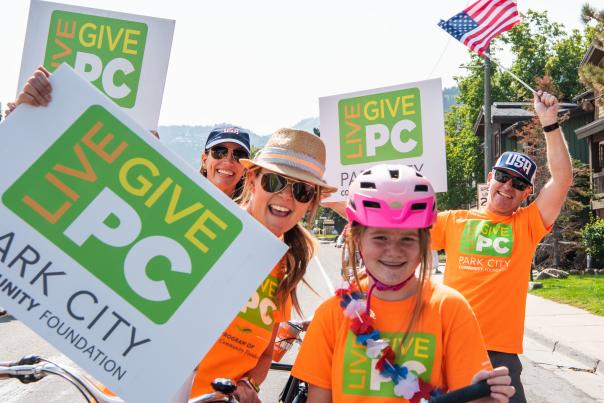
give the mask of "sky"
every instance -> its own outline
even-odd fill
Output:
[[[269,134],[281,127],[294,125],[304,118],[319,116],[318,97],[389,86],[440,77],[444,87],[455,85],[453,77],[467,74],[460,66],[470,61],[466,48],[437,26],[438,20],[450,18],[471,3],[467,0],[424,0],[416,1],[394,0],[306,0],[297,2],[284,0],[198,0],[63,0],[64,3],[176,20],[176,24],[160,117],[160,125],[178,124],[209,125],[225,122],[235,123],[261,134]],[[0,102],[4,103],[15,98],[30,0],[3,0],[0,9]],[[528,10],[547,11],[551,20],[564,24],[566,28],[583,28],[579,17],[582,0],[518,0],[520,13]],[[590,5],[604,10],[604,0],[589,0]]]

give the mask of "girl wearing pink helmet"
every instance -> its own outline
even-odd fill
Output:
[[[507,402],[514,392],[506,367],[492,369],[476,318],[464,298],[454,290],[430,280],[431,264],[430,229],[436,218],[436,198],[431,183],[410,167],[399,165],[379,165],[363,172],[351,183],[346,211],[350,224],[344,249],[348,249],[350,270],[354,273],[354,281],[336,292],[336,296],[324,302],[315,313],[292,371],[293,375],[309,384],[308,402],[421,402],[443,392],[457,389],[485,379],[491,390],[490,395],[480,401]],[[362,263],[365,273],[358,273]]]

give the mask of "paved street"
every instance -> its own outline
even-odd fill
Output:
[[[525,337],[525,354],[521,357],[524,368],[523,378],[528,399],[530,403],[561,402],[604,402],[604,377],[601,373],[601,365],[594,375],[593,367],[559,352],[552,352],[552,347],[546,344],[543,339]],[[316,292],[303,285],[299,289],[301,304],[305,313],[308,317],[326,296],[331,295],[333,286],[339,284],[340,250],[330,244],[320,245],[318,256],[310,265],[307,280]],[[13,359],[29,353],[36,353],[61,362],[69,362],[66,358],[30,331],[18,321],[9,316],[5,316],[0,319],[0,360]],[[28,402],[39,403],[78,402],[83,401],[71,386],[62,380],[48,378],[36,384],[23,385],[13,380],[0,383],[0,402]],[[288,373],[271,371],[267,380],[262,386],[261,397],[264,402],[276,402],[279,392],[287,379]],[[286,354],[282,362],[293,363],[296,347]],[[434,279],[438,281],[443,277],[436,275]],[[527,321],[531,320],[531,315],[527,313]],[[526,312],[532,312],[530,305]]]

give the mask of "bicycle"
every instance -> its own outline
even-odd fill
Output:
[[[0,362],[0,381],[4,379],[15,378],[26,384],[39,381],[49,374],[59,376],[73,385],[87,402],[104,403],[124,403],[121,398],[104,393],[100,386],[82,374],[66,365],[61,365],[36,355],[28,355],[15,362]],[[227,378],[216,378],[212,384],[213,392],[188,400],[187,403],[216,403],[220,402],[233,403],[238,403],[234,393],[236,389],[236,383]],[[280,345],[290,347],[294,341],[302,341],[297,335],[293,337],[282,338],[276,341],[276,346]],[[273,362],[270,369],[291,372],[292,365]],[[295,322],[287,323],[299,332],[303,330],[303,326]],[[295,400],[291,397],[286,401],[289,403],[293,402],[302,403],[306,401],[299,398]],[[195,372],[192,372],[190,380],[192,382]],[[306,389],[299,392],[306,395]],[[182,401],[186,400],[183,396]],[[298,385],[299,381],[295,380]]]
[[[273,356],[274,359],[280,360],[285,351],[289,350],[294,344],[302,342],[301,334],[306,331],[309,321],[303,322],[298,322],[288,321],[283,332],[280,327],[280,330],[277,337],[282,336],[275,341],[275,348]],[[294,377],[290,374],[286,383],[279,395],[279,403],[305,403],[307,398],[308,388],[306,383]],[[275,370],[291,372],[292,365],[288,364],[282,364],[278,362],[272,362],[270,369]]]
[[[306,403],[308,392],[308,385],[303,381],[290,375],[284,387],[279,395],[279,403]],[[272,362],[270,369],[275,370],[286,371],[290,372],[293,366],[290,364],[283,364]]]
[[[0,362],[0,381],[6,379],[15,378],[26,384],[36,382],[42,379],[48,375],[55,375],[64,379],[73,385],[80,393],[85,401],[89,403],[125,403],[122,399],[116,396],[112,396],[108,395],[101,390],[98,385],[79,372],[65,365],[61,365],[36,355],[28,355],[15,362]],[[236,388],[235,383],[226,378],[218,378],[211,384],[215,391],[211,393],[187,400],[187,403],[239,403],[236,399],[233,394]],[[179,396],[188,396],[189,390],[179,391]],[[193,371],[190,379],[192,383],[194,373]],[[184,401],[186,397],[181,398]]]
[[[25,383],[36,382],[50,374],[59,376],[71,383],[82,395],[85,401],[92,403],[125,403],[121,398],[107,395],[100,390],[92,381],[66,366],[60,365],[38,356],[31,355],[24,357],[18,361],[7,363],[0,363],[0,380],[7,378],[16,378]],[[490,388],[486,381],[480,382],[430,399],[429,403],[461,403],[470,401],[490,394]],[[230,379],[220,378],[212,382],[215,392],[189,400],[188,403],[205,403],[215,402],[238,403],[233,394],[237,386]],[[307,388],[306,384],[290,376],[291,381],[283,390],[288,391],[281,399],[290,403],[302,403],[306,401]],[[291,371],[291,365],[286,364],[272,363],[271,369]]]

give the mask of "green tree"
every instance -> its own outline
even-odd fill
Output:
[[[590,254],[595,261],[594,264],[604,263],[604,220],[595,216],[591,216],[588,224],[584,226],[581,232],[581,239],[582,245],[586,252],[586,253]]]
[[[448,192],[438,194],[438,209],[443,210],[465,207],[476,198],[475,186],[476,182],[475,172],[480,170],[479,154],[481,154],[479,140],[465,123],[468,119],[467,115],[473,111],[466,105],[452,106],[452,112],[445,115],[446,145]]]
[[[259,147],[254,145],[251,145],[251,148],[250,159],[254,159],[254,158],[259,151],[262,150],[263,147]]]
[[[582,21],[586,24],[586,28],[591,35],[592,43],[597,46],[602,47],[604,35],[604,10],[596,10],[588,4],[584,4],[582,8],[581,17]],[[601,96],[604,96],[604,68],[589,63],[582,66],[579,70],[580,81],[596,93],[596,100],[601,107],[604,106],[604,101]],[[594,25],[589,26],[590,22]]]

